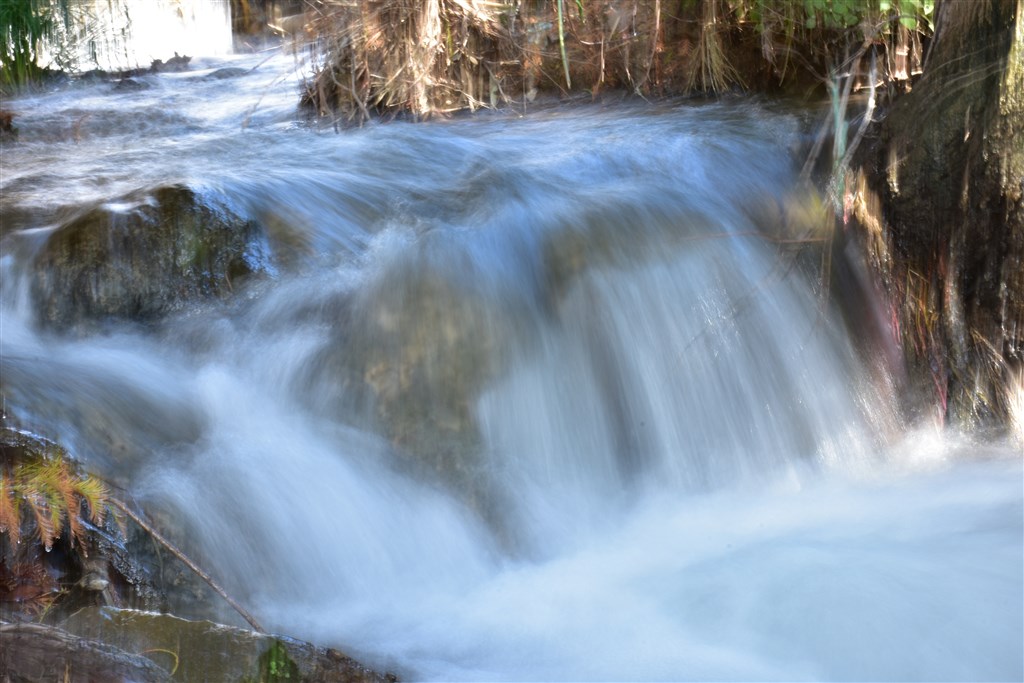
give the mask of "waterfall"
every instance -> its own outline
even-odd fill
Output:
[[[795,152],[804,146],[803,115],[752,102],[556,107],[421,124],[375,125],[335,136],[294,123],[295,62],[231,56],[185,75],[151,76],[156,87],[126,96],[100,84],[86,94],[36,93],[18,100],[20,139],[4,148],[0,371],[7,415],[68,445],[89,466],[129,489],[232,593],[275,631],[340,647],[410,680],[935,680],[1020,678],[1024,637],[1021,454],[1003,443],[981,445],[906,419],[896,405],[889,378],[862,344],[878,311],[843,315],[820,295],[819,252],[801,251],[785,217],[801,195]],[[52,261],[40,260],[53,233],[91,208],[121,218],[155,203],[153,188],[184,184],[261,230],[254,275],[146,322],[102,317],[93,326],[63,331],[48,323],[38,293]],[[205,75],[222,64],[245,65],[234,79],[212,81]],[[78,135],[60,137],[77,120]]]

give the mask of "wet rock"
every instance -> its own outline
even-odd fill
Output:
[[[158,59],[152,61],[150,69],[151,73],[172,72],[179,72],[188,70],[191,56],[183,56],[175,52],[173,57],[165,61]]]
[[[489,474],[482,452],[482,438],[474,408],[482,390],[504,367],[505,341],[515,333],[481,294],[453,274],[402,259],[383,272],[380,278],[349,302],[343,318],[335,321],[335,333],[326,348],[309,362],[309,378],[301,391],[321,409],[337,414],[364,415],[368,425],[391,442],[397,467],[445,486],[490,523],[498,520]]]
[[[34,259],[32,295],[42,325],[60,330],[88,329],[107,321],[152,322],[196,302],[226,298],[243,277],[266,271],[268,264],[265,242],[257,225],[236,213],[224,197],[212,192],[176,186],[160,188],[148,196],[131,196],[87,210],[52,232]]]
[[[204,77],[205,80],[219,80],[235,78],[248,74],[252,70],[236,67],[225,67],[214,71]]]
[[[17,136],[17,130],[13,125],[14,113],[6,110],[0,110],[0,140],[11,139]]]
[[[384,683],[398,680],[394,675],[377,673],[338,651],[283,637],[264,634],[205,621],[191,621],[164,614],[105,608],[87,608],[76,613],[62,625],[70,634],[104,643],[127,652],[144,652],[155,662],[159,662],[178,681],[262,681],[283,680],[328,683]]]
[[[134,92],[151,89],[151,85],[147,83],[130,78],[123,78],[115,84],[113,90],[116,92]]]
[[[161,683],[174,680],[166,670],[148,658],[119,649],[98,641],[78,637],[61,629],[41,624],[0,624],[0,642],[4,643],[0,651],[0,678],[13,683],[27,683],[39,681],[67,681],[71,683],[84,683],[94,681],[135,681],[139,683]]]
[[[395,445],[447,477],[463,480],[473,468],[465,462],[465,452],[475,450],[479,440],[470,408],[485,380],[493,374],[491,351],[494,344],[482,302],[436,273],[425,273],[385,283],[352,313],[357,317],[340,346],[343,372],[373,405],[377,420]]]

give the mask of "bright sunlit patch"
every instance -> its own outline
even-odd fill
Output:
[[[1016,377],[1010,380],[1007,390],[1008,394],[1007,402],[1008,406],[1010,431],[1011,439],[1015,439],[1024,450],[1024,369],[1017,373]]]
[[[232,43],[229,0],[119,0],[81,0],[71,13],[74,35],[80,36],[77,53],[78,68],[85,70],[96,67],[111,70],[147,67],[156,59],[166,60],[177,54],[193,57],[223,55],[231,52]]]

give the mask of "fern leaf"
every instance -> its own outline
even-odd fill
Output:
[[[103,524],[105,517],[107,504],[109,496],[109,492],[105,484],[99,479],[92,475],[87,475],[75,481],[75,492],[87,504],[89,511],[89,518],[92,523],[98,526]]]
[[[25,491],[22,495],[34,517],[36,529],[42,544],[47,551],[51,550],[54,540],[60,535],[55,529],[59,529],[59,519],[54,523],[50,508],[45,497],[38,492]]]
[[[14,488],[14,483],[8,473],[5,471],[0,473],[0,532],[5,532],[9,534],[12,544],[17,544],[20,540],[21,521],[20,496],[16,495]]]
[[[66,519],[70,531],[69,540],[73,546],[77,541],[80,545],[85,538],[85,530],[81,522],[80,513],[80,500],[76,491],[77,477],[63,457],[59,452],[50,465],[54,487],[54,496],[61,513],[61,517]]]

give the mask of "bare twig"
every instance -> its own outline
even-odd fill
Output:
[[[130,518],[151,536],[155,540],[180,560],[202,579],[235,610],[245,619],[254,630],[260,633],[265,633],[264,629],[251,614],[225,592],[223,588],[207,573],[172,543],[165,538],[139,515],[129,508],[124,502],[112,497],[108,501]]]

